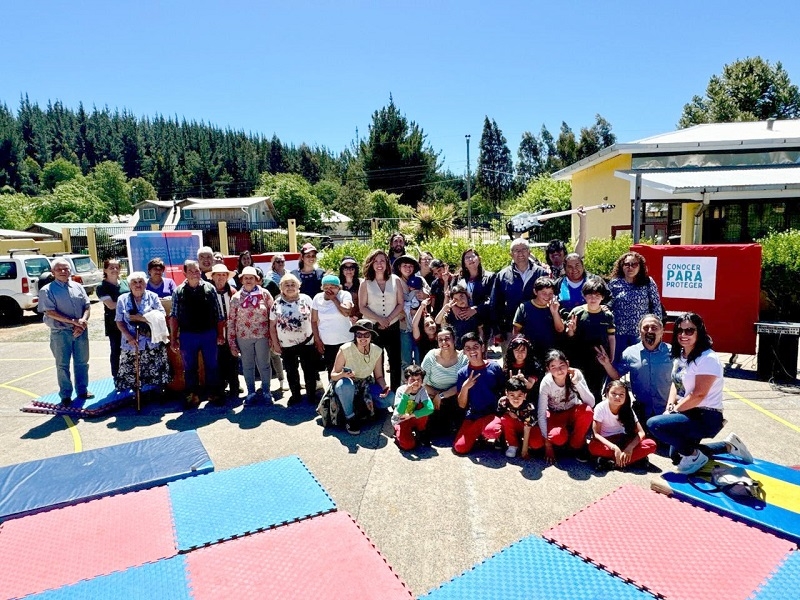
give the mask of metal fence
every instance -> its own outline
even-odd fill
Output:
[[[287,252],[289,248],[289,240],[287,231],[274,228],[274,222],[257,222],[243,223],[227,223],[228,241],[228,254],[236,255],[248,249],[253,254],[269,252]]]

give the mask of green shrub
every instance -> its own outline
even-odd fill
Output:
[[[632,235],[628,234],[616,236],[616,239],[604,238],[594,238],[587,241],[584,262],[585,268],[587,272],[607,278],[609,277],[613,269],[614,264],[621,255],[629,251],[630,247],[633,243]]]
[[[783,232],[770,234],[758,241],[762,246],[762,270],[761,289],[769,301],[769,306],[762,311],[761,318],[773,320],[783,320],[796,321],[800,320],[800,288],[798,284],[800,277],[800,230],[790,230]]]

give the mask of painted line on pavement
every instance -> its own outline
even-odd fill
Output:
[[[68,426],[68,430],[71,434],[73,439],[74,452],[78,453],[82,451],[82,440],[79,433],[76,425],[74,421],[67,415],[61,415]]]
[[[8,387],[17,391],[22,391],[17,388],[12,388],[9,384],[15,383],[33,376],[47,371],[55,368],[55,365],[51,365],[51,366],[8,381],[1,384],[0,383],[0,387]],[[31,393],[26,391],[25,393],[29,394]],[[33,397],[39,397],[37,394]]]
[[[788,421],[764,408],[754,402],[735,392],[725,388],[724,391],[731,396],[741,401],[756,410],[778,422],[793,430],[798,433],[800,433],[800,427]]]

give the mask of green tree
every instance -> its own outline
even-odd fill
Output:
[[[76,165],[63,158],[57,158],[57,159],[44,165],[42,170],[41,181],[43,188],[49,191],[53,191],[58,184],[69,181],[77,177],[81,176],[81,169]]]
[[[269,172],[272,174],[278,174],[287,172],[288,168],[284,155],[283,146],[279,138],[274,134],[270,143],[269,158]]]
[[[352,218],[347,228],[355,235],[362,235],[368,233],[371,227],[369,219],[373,216],[372,212],[372,208],[367,201],[368,192],[362,182],[358,180],[348,180],[339,190],[333,209]]]
[[[773,64],[757,56],[735,61],[724,66],[721,75],[712,75],[703,97],[695,95],[690,103],[685,103],[678,127],[682,128],[704,123],[765,120],[770,118],[791,119],[800,117],[800,91],[797,86],[792,84],[787,73],[780,62]]]
[[[420,202],[414,215],[415,231],[415,238],[418,242],[449,237],[453,227],[453,222],[456,212],[453,204],[436,203],[429,205]]]
[[[128,183],[130,203],[134,206],[143,201],[147,200],[158,199],[156,191],[154,187],[149,182],[142,178],[136,177],[138,178],[131,179]]]
[[[531,181],[523,194],[518,197],[508,208],[508,212],[515,214],[523,212],[537,212],[548,208],[552,213],[570,209],[571,205],[571,184],[567,181],[558,181],[553,179],[548,175],[544,175]],[[571,223],[569,218],[562,217],[545,221],[537,236],[540,239],[559,239],[566,240],[570,238],[571,232]]]
[[[336,201],[339,196],[342,187],[338,182],[329,180],[322,180],[313,185],[312,192],[317,198],[325,209],[331,209],[335,210]]]
[[[0,187],[8,186],[14,189],[19,189],[21,182],[21,171],[24,154],[23,142],[14,116],[5,104],[0,104]]]
[[[558,164],[558,168],[564,168],[574,163],[578,160],[577,149],[577,142],[574,133],[567,123],[562,121],[560,132],[555,144]]]
[[[80,175],[70,180],[60,183],[51,194],[41,197],[34,207],[35,214],[38,221],[75,223],[82,222],[101,223],[108,222],[111,214],[107,204],[93,192],[86,178]]]
[[[312,184],[316,184],[320,179],[320,165],[317,157],[306,144],[301,144],[299,150],[299,174]]]
[[[38,163],[27,155],[20,166],[20,189],[23,194],[30,196],[35,196],[40,193],[41,187],[42,170]]]
[[[527,131],[522,134],[517,156],[518,156],[516,172],[517,184],[521,189],[525,188],[530,180],[540,175],[546,169],[546,149],[544,153],[541,143],[534,134]]]
[[[608,146],[613,145],[616,141],[616,137],[611,131],[611,124],[599,114],[595,114],[595,124],[590,127],[585,127],[581,128],[580,137],[577,147],[577,160],[587,157]]]
[[[401,114],[390,94],[390,101],[388,105],[374,112],[367,139],[361,142],[359,152],[368,188],[373,191],[380,190],[400,194],[402,203],[414,207],[425,194],[425,186],[430,180],[436,169],[437,155],[430,147],[425,145],[426,137],[421,128]]]
[[[544,164],[544,173],[551,173],[559,168],[559,162],[554,138],[545,125],[543,124],[541,129],[539,138],[541,145]]]
[[[104,161],[96,166],[87,178],[90,190],[107,205],[110,213],[118,217],[132,213],[132,206],[129,187],[124,173],[118,163],[110,161]]]
[[[486,115],[479,147],[477,170],[478,188],[481,193],[492,202],[493,206],[498,209],[512,189],[514,176],[513,171],[513,163],[506,139],[496,122]]]
[[[0,194],[0,228],[7,229],[24,230],[35,221],[33,208],[34,202],[32,198],[22,194],[10,193],[12,194]]]
[[[321,232],[322,226],[321,215],[323,208],[320,202],[313,193],[311,186],[305,179],[295,174],[280,174],[274,175],[266,173],[261,176],[261,183],[254,194],[258,196],[270,196],[276,209],[279,225],[285,225],[290,217],[296,219],[298,226],[308,231]]]

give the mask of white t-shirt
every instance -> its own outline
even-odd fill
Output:
[[[613,414],[606,399],[595,405],[593,421],[600,423],[600,435],[607,438],[609,437],[626,433],[624,425],[620,421],[617,415]],[[634,421],[638,423],[638,420],[634,412]]]
[[[354,335],[349,330],[352,325],[350,319],[341,313],[333,301],[325,300],[324,292],[320,292],[314,297],[311,308],[318,311],[318,325],[320,336],[324,345],[338,345],[353,341]],[[353,306],[352,297],[348,291],[340,290],[337,295],[340,304]]]
[[[698,407],[723,409],[723,391],[724,387],[723,366],[714,350],[708,349],[699,356],[696,360],[689,363],[683,358],[679,358],[676,363],[676,367],[673,372],[673,381],[676,385],[679,398],[683,398],[695,390],[696,375],[713,375],[715,379],[709,391]]]

